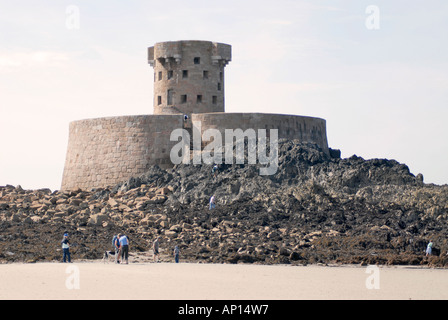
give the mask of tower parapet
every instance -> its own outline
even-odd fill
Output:
[[[207,41],[170,41],[158,43],[148,49],[148,62],[154,69],[154,114],[184,114],[218,112],[224,112],[225,108],[224,79],[224,68],[231,60],[231,46],[226,44]]]

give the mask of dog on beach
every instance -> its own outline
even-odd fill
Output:
[[[103,257],[102,262],[103,260],[103,264],[104,263],[108,262],[112,260],[114,263],[116,260],[116,255],[119,254],[114,251],[105,251]]]

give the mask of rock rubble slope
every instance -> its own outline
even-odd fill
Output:
[[[127,234],[131,241],[131,253],[150,257],[152,240],[161,236],[162,260],[172,261],[171,252],[176,244],[181,248],[181,261],[193,262],[281,264],[337,263],[360,264],[390,264],[448,266],[448,185],[424,184],[422,174],[413,175],[407,166],[394,160],[380,159],[366,160],[357,156],[343,159],[330,157],[314,145],[288,141],[279,141],[278,170],[274,175],[260,176],[259,165],[239,164],[222,164],[217,177],[213,178],[210,165],[178,165],[168,171],[153,166],[147,173],[111,187],[93,190],[52,191],[48,189],[24,190],[19,186],[0,186],[0,262],[60,261],[62,256],[59,243],[64,232],[70,233],[72,257],[76,259],[101,259],[105,250],[110,250],[112,236],[119,232]],[[424,249],[431,239],[434,243],[433,255],[426,258]],[[215,209],[209,211],[208,204],[211,195],[215,195],[217,204]]]

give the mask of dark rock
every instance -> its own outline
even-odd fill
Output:
[[[100,259],[104,250],[110,250],[112,235],[121,232],[127,234],[132,241],[131,251],[141,252],[150,250],[152,241],[156,236],[162,236],[161,246],[167,253],[164,259],[169,261],[175,244],[180,245],[182,260],[221,263],[301,263],[407,264],[416,265],[447,266],[448,235],[448,186],[424,184],[422,175],[414,176],[407,166],[394,160],[380,159],[366,160],[356,155],[343,159],[333,150],[329,156],[314,145],[282,140],[279,144],[279,160],[277,172],[271,176],[260,176],[259,171],[260,165],[236,164],[222,164],[216,179],[211,177],[211,165],[178,165],[168,171],[154,166],[141,176],[131,178],[115,186],[93,190],[51,191],[47,189],[31,190],[10,186],[0,187],[0,262],[52,261],[61,259],[60,241],[65,230],[70,234],[73,259]],[[428,240],[434,241],[433,255],[429,258],[424,255]],[[208,202],[213,193],[217,199],[216,209],[208,210]]]

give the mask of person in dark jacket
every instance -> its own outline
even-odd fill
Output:
[[[66,262],[70,263],[71,262],[70,251],[70,244],[68,239],[68,235],[69,234],[65,233],[61,242],[63,253],[63,260],[64,264]]]

